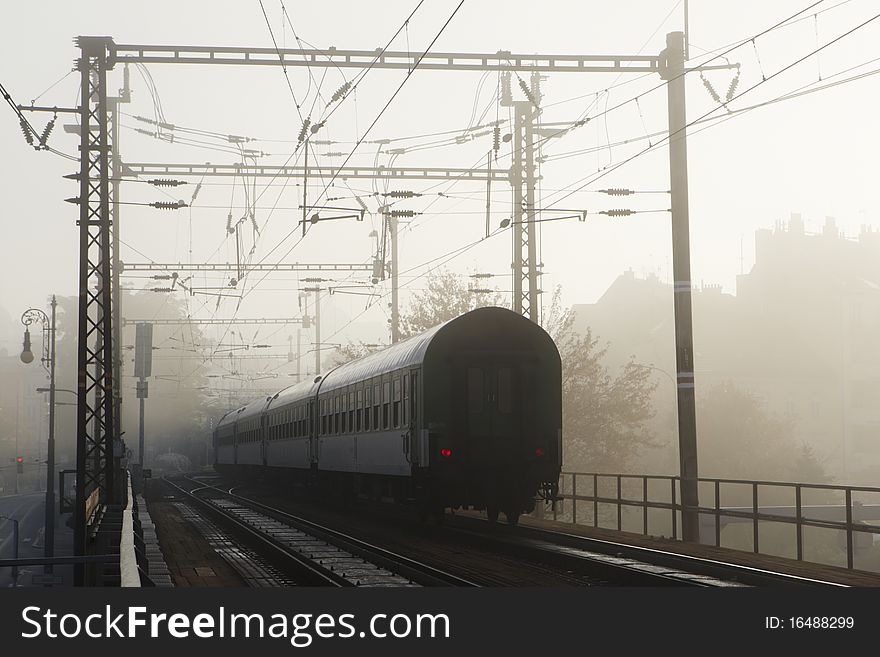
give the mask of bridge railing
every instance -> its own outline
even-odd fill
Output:
[[[698,508],[702,543],[815,562],[880,572],[880,487],[715,478],[700,477],[699,482],[700,504]],[[555,505],[552,513],[555,520],[676,539],[681,535],[681,492],[679,476],[562,472],[560,484],[563,501]]]

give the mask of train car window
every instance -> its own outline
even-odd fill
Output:
[[[375,384],[373,387],[373,427],[375,431],[381,428],[379,424],[381,400],[381,389],[379,384]]]
[[[365,400],[364,425],[364,431],[370,431],[371,429],[372,423],[371,423],[372,389],[370,385],[366,385],[364,392]]]
[[[401,417],[401,379],[395,378],[392,383],[393,402],[392,407],[392,425],[396,428],[400,427]]]
[[[348,395],[343,394],[341,400],[341,416],[342,424],[341,433],[345,433],[350,431],[350,424],[348,420],[348,402],[347,404]]]
[[[340,423],[340,413],[341,405],[339,396],[336,396],[334,400],[334,433],[339,433],[341,424]]]
[[[363,395],[364,391],[362,389],[358,389],[356,393],[356,431],[361,431],[363,424],[363,405],[364,399]]]
[[[348,427],[350,432],[353,432],[355,429],[355,422],[354,418],[355,412],[355,393],[351,390],[348,395]]]
[[[412,375],[412,403],[411,422],[417,422],[418,416],[418,401],[419,397],[418,380],[419,375],[416,371]]]
[[[403,374],[403,425],[406,426],[409,424],[409,398],[410,394],[409,383],[410,379],[408,374]]]
[[[468,409],[470,413],[477,413],[482,412],[484,400],[484,374],[482,368],[468,368],[467,373],[467,387]]]
[[[325,404],[325,400],[320,400],[320,415],[321,419],[320,430],[321,435],[325,435],[327,431],[327,417],[325,413],[326,408]]]
[[[383,383],[382,426],[385,430],[389,428],[390,414],[390,404],[391,400],[390,393],[390,385],[388,381]]]

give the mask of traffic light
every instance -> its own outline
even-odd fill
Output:
[[[20,456],[16,456],[16,461],[17,473],[23,473],[23,465],[24,459]]]

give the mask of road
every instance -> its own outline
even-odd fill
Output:
[[[45,493],[35,492],[16,495],[0,496],[0,515],[18,519],[20,529],[19,556],[23,558],[44,556],[43,534],[45,521]],[[65,524],[70,514],[63,515],[57,514],[55,524],[55,556],[72,555],[72,530]],[[13,541],[13,523],[8,520],[0,519],[0,558],[13,558],[15,552]],[[18,586],[30,586],[32,574],[42,574],[42,567],[24,566],[19,568]],[[0,587],[8,587],[13,585],[12,568],[0,568]],[[55,574],[62,577],[64,585],[71,585],[72,570],[70,566],[55,567]]]

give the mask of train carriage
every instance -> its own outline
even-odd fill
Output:
[[[314,381],[297,384],[224,416],[214,432],[217,469],[298,477],[333,491],[389,496],[401,502],[415,502],[423,512],[436,512],[448,508],[484,508],[493,521],[502,510],[510,523],[534,508],[535,498],[554,499],[561,463],[561,369],[558,351],[549,335],[531,321],[503,308],[479,308],[374,354],[343,364]]]

